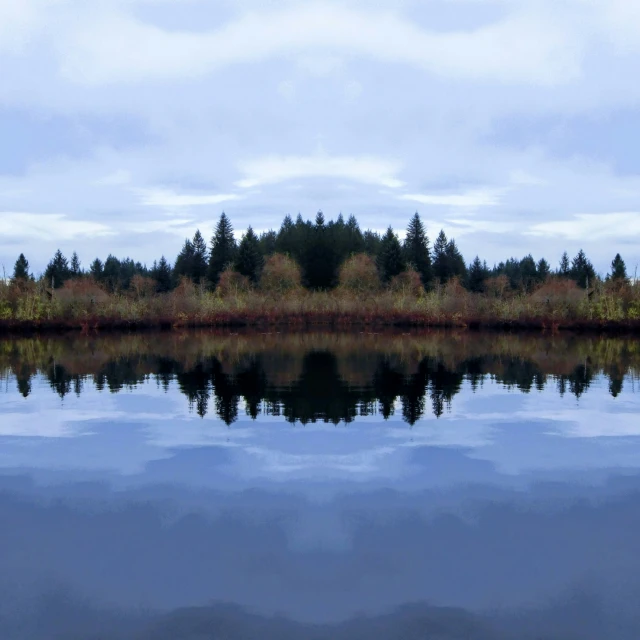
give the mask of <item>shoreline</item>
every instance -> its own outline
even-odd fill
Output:
[[[564,320],[560,322],[542,318],[522,319],[435,318],[416,313],[359,314],[339,312],[306,312],[302,313],[265,314],[245,313],[222,313],[206,319],[176,317],[147,318],[127,320],[95,317],[84,319],[23,321],[0,319],[0,338],[36,334],[75,333],[121,333],[155,331],[178,331],[188,329],[239,329],[248,331],[279,330],[295,332],[308,330],[327,329],[332,331],[379,330],[453,329],[461,331],[523,332],[531,332],[548,334],[561,333],[583,333],[640,337],[640,320],[630,319],[619,321],[583,320]]]

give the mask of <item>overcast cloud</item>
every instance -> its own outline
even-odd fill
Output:
[[[564,248],[573,256],[581,246],[603,274],[618,250],[632,273],[640,258],[640,0],[382,0],[366,1],[238,0],[0,0],[0,260],[9,272],[23,250],[37,274],[59,246],[68,255],[76,248],[84,265],[110,252],[150,263],[163,253],[173,260],[184,238],[199,228],[208,239],[222,210],[229,214],[236,230],[277,228],[286,213],[311,217],[321,208],[327,218],[355,213],[364,227],[403,229],[414,211],[419,210],[433,240],[440,228],[456,238],[468,262],[478,253],[490,263],[509,256],[545,256],[555,267]]]

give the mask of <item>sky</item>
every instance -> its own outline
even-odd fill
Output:
[[[76,249],[84,266],[111,253],[150,264],[163,254],[173,261],[183,242],[199,228],[208,239],[222,210],[229,215],[236,231],[277,229],[285,214],[313,218],[320,209],[328,219],[355,213],[363,228],[403,230],[415,210],[421,214],[432,242],[441,228],[457,241],[468,263],[477,254],[491,264],[507,257],[543,256],[556,267],[565,248],[572,257],[582,247],[603,275],[619,251],[632,276],[640,257],[640,0],[260,0],[0,0],[0,263],[9,274],[19,253],[24,252],[37,275],[59,247],[68,256]]]

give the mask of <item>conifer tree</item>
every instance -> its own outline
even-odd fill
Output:
[[[172,270],[170,265],[163,255],[158,262],[154,263],[154,267],[152,271],[152,276],[156,281],[156,291],[159,293],[164,293],[171,290],[172,280]]]
[[[542,257],[538,262],[536,266],[536,277],[539,282],[544,282],[548,277],[550,273],[550,266],[548,262]]]
[[[29,264],[26,258],[22,252],[16,262],[14,266],[14,270],[12,279],[15,281],[18,280],[25,280],[33,278],[29,273]]]
[[[51,287],[52,283],[54,288],[58,288],[62,287],[65,281],[70,278],[70,271],[68,261],[58,248],[53,258],[48,264],[44,274],[45,283]]]
[[[258,282],[264,265],[264,259],[260,250],[259,241],[251,226],[249,226],[240,243],[238,248],[235,266],[236,270],[241,274],[247,277],[254,284]]]
[[[470,291],[478,293],[485,291],[485,282],[488,275],[488,271],[485,263],[483,264],[477,255],[469,267],[467,279],[467,287]]]
[[[594,268],[581,248],[575,257],[572,262],[570,273],[571,278],[575,280],[580,287],[585,288],[593,284],[596,276]]]
[[[567,278],[570,277],[570,261],[566,250],[562,255],[558,272],[559,276]]]
[[[89,271],[91,276],[98,282],[102,280],[103,274],[103,265],[102,261],[97,257],[90,266]]]
[[[433,251],[433,263],[432,268],[435,279],[438,283],[443,284],[449,279],[450,275],[449,263],[447,255],[448,241],[443,229],[441,230],[434,244]]]
[[[457,246],[456,241],[452,239],[448,242],[445,254],[448,272],[449,273],[448,278],[456,276],[463,279],[466,275],[466,265],[463,257]]]
[[[363,235],[364,252],[373,257],[377,256],[380,250],[381,240],[380,235],[374,231],[370,230],[366,230]]]
[[[365,251],[365,244],[363,234],[354,215],[350,215],[346,223],[344,231],[345,243],[345,247],[343,259],[350,257],[351,255]]]
[[[174,267],[174,276],[178,282],[183,277],[187,278],[191,281],[194,268],[194,261],[195,253],[193,244],[191,240],[185,239],[184,244],[176,259]]]
[[[611,263],[611,279],[615,281],[624,282],[628,280],[625,261],[621,257],[618,252]]]
[[[104,263],[102,271],[102,281],[110,292],[116,292],[121,286],[121,263],[119,259],[111,254],[109,254]]]
[[[259,240],[260,250],[263,256],[266,257],[273,255],[277,250],[277,234],[273,229],[268,231],[264,232],[260,235]]]
[[[76,278],[82,275],[81,264],[78,255],[76,251],[74,251],[71,258],[70,267],[70,274],[71,278]]]
[[[388,282],[395,276],[405,270],[406,266],[401,245],[391,226],[390,225],[381,240],[380,249],[377,258],[377,264],[382,282]]]
[[[194,283],[199,284],[205,281],[207,275],[208,265],[208,254],[206,242],[199,229],[197,229],[192,240],[193,256],[192,268],[190,274],[191,279]]]
[[[423,285],[426,289],[430,284],[432,277],[432,271],[431,258],[428,238],[420,217],[417,211],[410,221],[407,231],[403,246],[406,262],[412,265],[415,270],[419,273]]]
[[[233,263],[235,259],[237,248],[235,239],[233,233],[233,228],[229,219],[223,211],[220,218],[211,241],[211,248],[209,260],[208,279],[211,287],[214,288],[217,286],[221,273],[228,265]]]
[[[538,279],[537,265],[533,257],[530,254],[521,259],[519,266],[521,283],[524,290],[528,292],[533,289]]]

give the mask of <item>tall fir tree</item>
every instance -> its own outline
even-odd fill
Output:
[[[74,251],[71,258],[70,265],[70,274],[72,278],[77,278],[82,275],[81,264],[78,255],[76,251]]]
[[[407,233],[403,245],[404,253],[407,264],[411,264],[419,274],[423,285],[426,289],[430,286],[432,278],[432,270],[431,257],[429,245],[429,240],[422,222],[418,213],[416,212],[410,221],[407,229]]]
[[[628,281],[626,266],[624,261],[621,257],[618,252],[611,263],[611,279],[615,281],[622,282]]]
[[[595,270],[593,266],[586,256],[583,250],[581,248],[575,257],[572,262],[570,273],[570,277],[575,280],[578,285],[582,288],[586,288],[593,285],[596,277]]]
[[[100,282],[103,276],[103,265],[102,261],[97,257],[91,264],[89,270],[90,275],[97,281]]]
[[[389,282],[394,277],[404,271],[406,267],[402,247],[398,238],[390,225],[381,240],[380,249],[377,258],[377,264],[381,280],[384,282]]]
[[[14,266],[14,269],[12,279],[16,281],[20,280],[25,281],[32,278],[29,273],[29,264],[26,258],[22,252],[18,258]]]
[[[194,257],[195,253],[192,241],[186,238],[184,244],[176,259],[174,267],[174,276],[177,283],[181,278],[185,278],[192,280],[193,267],[194,263]]]
[[[64,282],[70,278],[70,268],[67,260],[58,248],[53,258],[48,264],[44,274],[45,283],[49,286],[53,285],[54,288],[59,288],[63,286]]]
[[[448,280],[450,276],[449,261],[447,256],[448,240],[443,230],[441,230],[434,244],[433,251],[433,262],[432,266],[434,278],[438,283],[443,284]]]
[[[277,234],[273,229],[268,231],[264,232],[260,235],[259,240],[260,249],[263,256],[266,257],[273,255],[277,250]]]
[[[170,265],[163,255],[158,262],[154,263],[154,267],[152,270],[152,276],[156,281],[156,291],[159,293],[165,293],[171,290],[173,277],[172,270]]]
[[[260,249],[258,238],[250,225],[243,236],[238,248],[235,265],[236,270],[241,274],[245,276],[254,284],[258,282],[264,265],[264,259]]]
[[[196,284],[200,284],[206,281],[208,266],[208,252],[206,242],[199,229],[197,229],[192,240],[193,256],[192,266],[190,274],[192,281]]]
[[[212,288],[216,288],[221,274],[228,265],[233,263],[236,257],[237,247],[233,232],[233,228],[229,219],[223,211],[220,218],[211,241],[211,247],[209,259],[208,276],[209,283]]]
[[[445,253],[449,278],[454,277],[458,277],[462,279],[466,278],[466,265],[463,257],[457,246],[455,240],[451,239],[448,243]]]
[[[469,267],[467,277],[467,287],[471,292],[482,293],[485,289],[485,283],[488,276],[488,270],[485,263],[483,264],[477,255]]]
[[[570,278],[570,271],[571,267],[569,257],[566,251],[564,251],[561,257],[558,273],[561,277]]]
[[[539,282],[545,282],[549,275],[551,269],[549,263],[542,257],[538,262],[536,266],[536,277]]]
[[[379,234],[369,229],[363,233],[363,238],[364,252],[370,256],[376,258],[380,250],[381,238]]]

